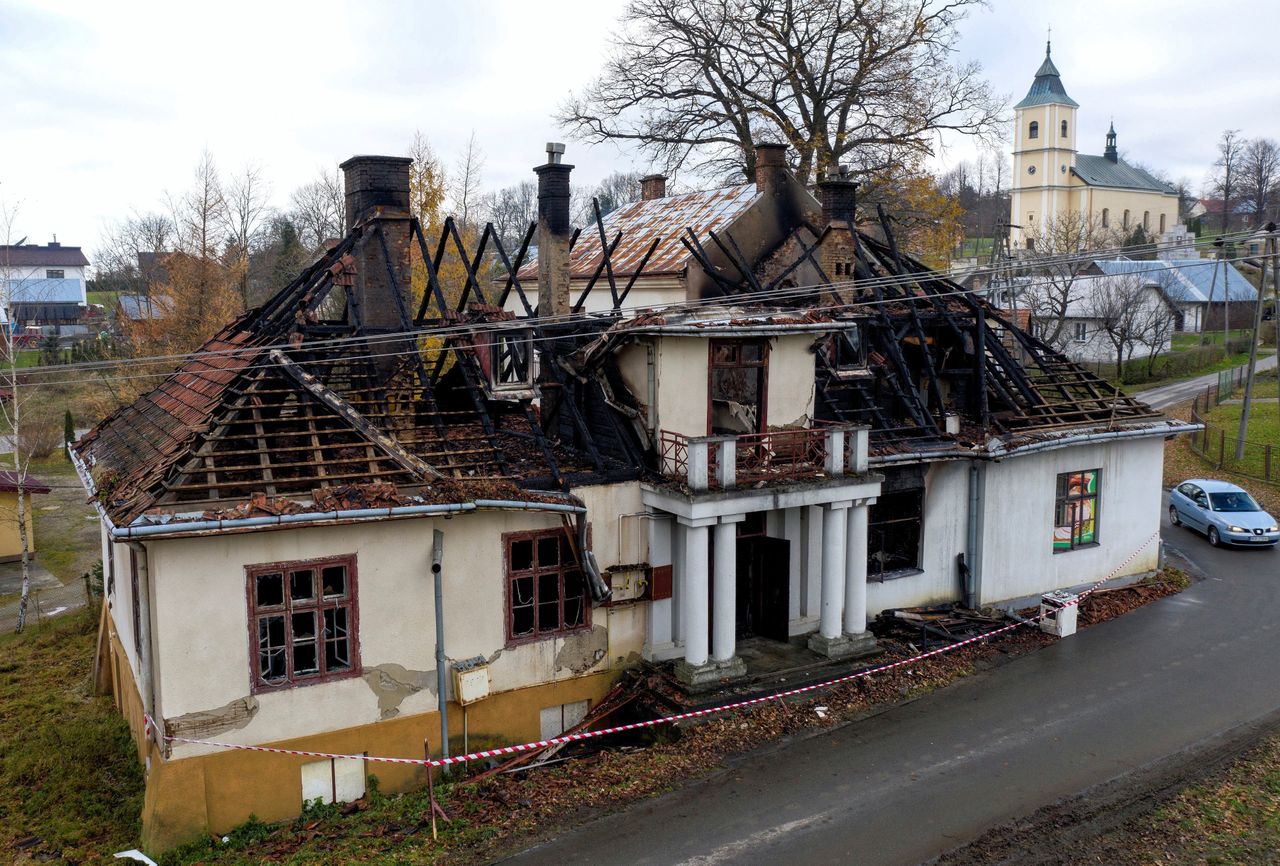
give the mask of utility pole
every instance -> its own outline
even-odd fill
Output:
[[[1280,240],[1275,233],[1274,223],[1269,223],[1272,228],[1272,235],[1268,240],[1271,252],[1272,277],[1273,285],[1273,301],[1272,312],[1276,333],[1276,355],[1280,358]],[[1278,418],[1280,418],[1280,367],[1277,367],[1277,382]],[[1259,292],[1264,290],[1264,285]]]
[[[1229,354],[1228,346],[1230,329],[1230,324],[1229,305],[1231,301],[1230,296],[1229,275],[1228,271],[1227,250],[1226,246],[1220,246],[1219,250],[1219,254],[1222,264],[1224,287],[1224,355]]]
[[[1266,274],[1267,256],[1261,257],[1261,271],[1258,295],[1255,305],[1254,320],[1242,407],[1236,443],[1235,458],[1238,462],[1243,460],[1244,456],[1251,405],[1262,319],[1263,301],[1266,282]],[[1270,234],[1275,232],[1275,223],[1268,223],[1266,229]],[[1268,249],[1274,244],[1274,238],[1267,238]]]

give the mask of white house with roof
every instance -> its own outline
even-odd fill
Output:
[[[53,241],[47,244],[0,245],[0,304],[9,320],[25,325],[62,325],[80,321],[87,306],[85,270],[90,264],[79,246],[66,246]]]
[[[1250,313],[1258,297],[1257,289],[1230,263],[1203,259],[1169,259],[1139,260],[1118,257],[1094,261],[1085,273],[1114,277],[1130,274],[1140,274],[1145,283],[1161,292],[1175,310],[1175,330],[1199,333],[1206,326],[1210,308],[1219,309],[1226,303],[1247,307]]]

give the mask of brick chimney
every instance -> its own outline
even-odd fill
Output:
[[[561,162],[565,150],[563,143],[547,143],[546,148],[548,160],[546,164],[533,168],[538,177],[538,297],[537,312],[540,317],[567,315],[570,311],[570,190],[569,179],[573,166]]]
[[[361,155],[350,158],[339,166],[344,174],[346,221],[347,231],[361,225],[371,235],[358,249],[354,291],[359,305],[360,320],[365,327],[394,330],[403,327],[394,291],[398,288],[406,310],[413,316],[410,253],[410,196],[409,171],[412,160],[406,157]],[[372,234],[379,229],[385,239],[388,256],[384,256],[382,244]]]
[[[821,206],[824,225],[828,225],[837,221],[848,221],[852,227],[855,221],[856,197],[857,183],[850,178],[847,166],[841,165],[837,174],[826,174],[816,183],[816,196]]]
[[[667,176],[660,174],[651,174],[640,179],[641,191],[641,201],[647,201],[666,198],[666,186]]]
[[[755,175],[757,189],[762,192],[767,190],[779,188],[788,170],[786,161],[787,145],[779,143],[762,142],[755,145],[756,162]]]

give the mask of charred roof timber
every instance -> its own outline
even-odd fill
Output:
[[[338,490],[343,501],[369,499],[360,486],[377,485],[376,505],[539,499],[575,485],[660,476],[661,457],[611,349],[644,333],[772,334],[790,328],[817,337],[817,421],[871,425],[873,453],[885,461],[1002,454],[1007,446],[1160,423],[1159,416],[1020,329],[999,311],[899,250],[886,214],[881,238],[855,230],[842,240],[853,259],[853,279],[832,284],[814,254],[829,234],[816,225],[818,201],[792,207],[781,194],[753,197],[749,207],[767,207],[786,229],[766,246],[739,243],[725,223],[704,222],[687,233],[689,210],[656,199],[630,205],[632,225],[646,224],[637,207],[665,215],[661,226],[648,226],[631,264],[616,268],[612,252],[628,248],[616,222],[594,219],[591,279],[577,304],[592,290],[612,293],[612,315],[545,321],[569,313],[569,165],[562,164],[563,146],[549,145],[547,163],[539,167],[539,217],[512,251],[488,225],[469,249],[451,218],[431,240],[408,212],[408,160],[358,156],[346,162],[349,232],[268,302],[233,321],[151,392],[104,420],[73,447],[78,466],[93,476],[89,485],[111,519],[123,527],[153,509],[293,513],[310,497],[317,509],[329,508]],[[715,249],[730,263],[715,272],[722,307],[619,314],[627,292],[659,244],[684,235],[690,250]],[[853,181],[825,178],[818,191],[828,212],[852,211]],[[762,144],[757,173],[763,184],[786,176],[785,147]],[[538,309],[520,278],[535,232],[540,239]],[[420,257],[427,288],[415,315],[408,312],[410,249]],[[802,262],[823,282],[807,291],[788,284]],[[463,266],[451,285],[439,266],[447,251]],[[480,266],[497,261],[506,283],[477,276]],[[768,303],[735,301],[734,296],[763,290]],[[737,188],[703,196],[709,202],[746,194]]]

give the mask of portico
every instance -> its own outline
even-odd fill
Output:
[[[672,551],[672,599],[652,604],[646,653],[654,659],[677,659],[676,677],[694,688],[745,675],[746,670],[735,649],[740,634],[760,634],[780,639],[817,630],[809,638],[809,649],[832,658],[845,658],[875,649],[866,627],[867,511],[879,492],[881,477],[867,471],[865,428],[849,427],[818,431],[824,438],[822,470],[807,480],[788,479],[784,486],[739,488],[725,468],[735,464],[733,436],[690,440],[688,463],[691,473],[717,471],[717,490],[706,484],[678,487],[646,485],[641,494],[646,506],[673,519],[653,522],[654,533],[669,533],[666,543],[654,546]],[[760,547],[747,544],[748,526],[761,527],[774,557],[743,563],[741,557]],[[780,631],[778,625],[785,610],[786,620]]]

